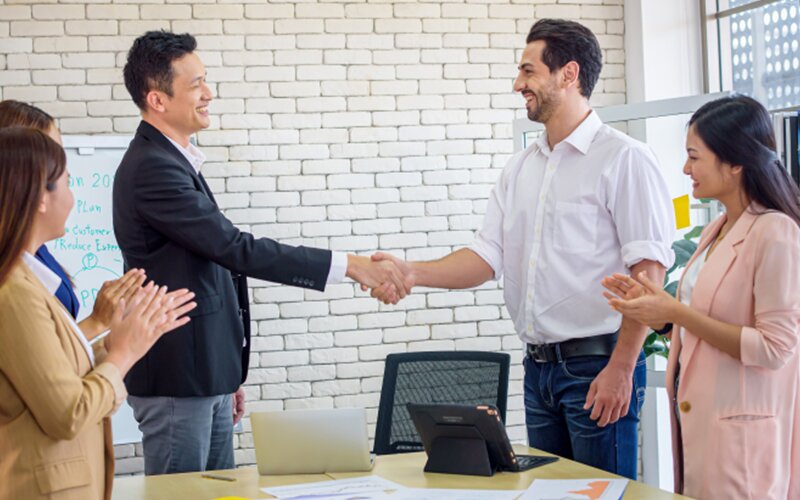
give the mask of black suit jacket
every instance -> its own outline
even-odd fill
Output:
[[[113,192],[113,213],[114,231],[124,259],[125,268],[139,267],[146,270],[148,278],[171,289],[187,288],[196,293],[197,308],[190,314],[191,320],[187,325],[164,335],[130,371],[125,380],[128,392],[136,396],[168,396],[179,397],[208,396],[231,393],[245,380],[249,357],[249,309],[245,276],[323,291],[330,268],[331,253],[326,250],[285,245],[238,230],[220,211],[208,186],[183,155],[159,130],[143,121],[122,160],[115,177]]]

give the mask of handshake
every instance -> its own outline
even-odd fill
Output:
[[[378,252],[369,257],[348,254],[348,262],[346,276],[359,283],[363,291],[371,290],[371,296],[376,298],[386,304],[397,304],[403,298],[411,292],[411,288],[416,284],[416,278],[411,264],[389,254]]]

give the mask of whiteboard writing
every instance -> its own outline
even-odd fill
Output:
[[[130,137],[86,136],[64,136],[64,142],[70,179],[69,184],[75,198],[75,205],[66,222],[64,236],[47,243],[47,247],[73,280],[80,305],[79,321],[91,313],[98,292],[104,282],[120,277],[123,273],[123,260],[113,232],[112,192],[114,175],[131,139]],[[113,440],[115,444],[141,442],[141,434],[129,406],[124,403],[112,418]]]
[[[93,154],[80,154],[76,148],[67,148],[67,166],[70,176],[69,186],[75,198],[75,205],[66,222],[64,236],[48,243],[48,248],[73,279],[80,306],[79,320],[90,314],[98,292],[103,282],[121,277],[123,269],[122,257],[113,232],[112,205],[112,190],[114,173],[124,153],[124,149],[95,149]]]

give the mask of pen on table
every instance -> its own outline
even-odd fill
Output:
[[[222,475],[205,473],[202,473],[201,476],[203,478],[219,480],[232,482],[236,481],[236,478],[231,477]]]

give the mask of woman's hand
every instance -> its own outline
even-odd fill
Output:
[[[603,295],[607,298],[620,298],[628,300],[640,297],[646,294],[647,290],[639,283],[626,274],[615,273],[611,276],[607,276],[601,280],[601,285],[611,293],[604,292]]]
[[[634,279],[629,276],[618,274],[603,279],[601,283],[610,292],[602,292],[612,308],[627,317],[657,330],[662,328],[668,323],[672,323],[675,316],[675,310],[681,304],[659,286],[651,281],[643,271]]]
[[[158,287],[152,282],[139,289],[129,302],[121,298],[116,308],[111,321],[111,331],[105,341],[108,354],[106,360],[117,365],[123,376],[152,346],[163,334],[186,324],[191,319],[186,314],[197,306],[191,300],[194,296],[193,292],[183,289],[167,293],[165,287]]]
[[[146,278],[144,270],[135,268],[130,270],[118,279],[104,282],[99,291],[91,315],[80,322],[80,328],[90,340],[109,328],[115,309],[121,300],[129,301],[141,287]]]

